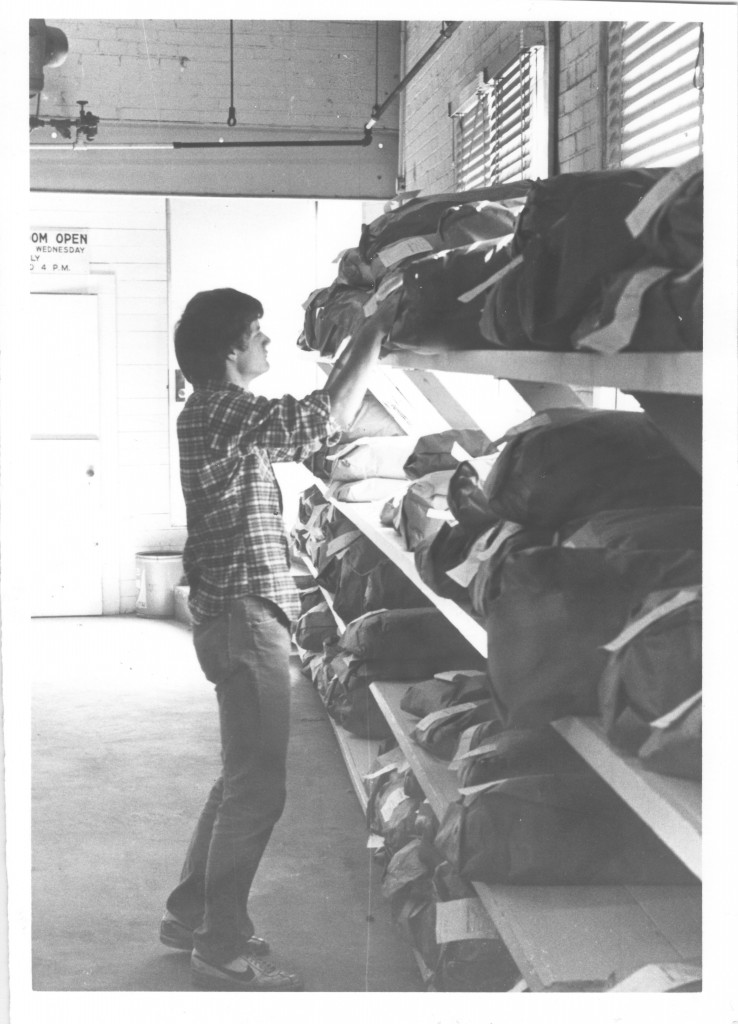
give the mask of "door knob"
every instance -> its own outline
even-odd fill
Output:
[[[95,471],[94,467],[91,466],[87,469],[86,474],[88,477],[92,477],[95,475]]]

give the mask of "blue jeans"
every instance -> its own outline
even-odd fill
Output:
[[[181,922],[194,930],[194,947],[207,961],[221,965],[236,957],[255,931],[247,910],[251,884],[273,828],[284,807],[290,695],[289,659],[291,651],[289,627],[280,610],[268,600],[249,595],[233,601],[227,612],[194,627],[194,643],[198,659],[207,678],[215,684],[219,710],[222,753],[222,773],[213,786],[190,842],[179,883],[167,899],[167,909]]]

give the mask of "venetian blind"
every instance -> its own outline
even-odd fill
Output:
[[[478,88],[472,99],[455,115],[455,147],[454,158],[457,189],[468,190],[527,177],[531,164],[533,123],[536,113],[537,80],[539,72],[539,46],[521,51],[505,68]]]
[[[607,166],[677,166],[702,152],[702,74],[703,62],[701,25],[694,23],[612,22],[608,28],[607,122]]]

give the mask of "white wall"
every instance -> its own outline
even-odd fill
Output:
[[[108,472],[117,480],[116,520],[108,534],[118,550],[121,609],[127,611],[135,608],[135,552],[149,548],[182,549],[184,530],[171,527],[169,484],[168,349],[168,295],[165,199],[148,197],[84,196],[69,194],[33,193],[30,200],[31,225],[80,229],[89,233],[90,273],[115,276],[115,321],[113,339],[116,349],[117,394],[103,395],[103,401],[116,403],[117,437],[106,455]],[[33,290],[44,290],[43,275],[33,280]],[[54,274],[56,288],[62,278]]]
[[[136,598],[135,554],[143,550],[181,550],[186,538],[174,425],[181,406],[172,400],[175,364],[171,339],[173,327],[187,300],[199,289],[228,285],[254,293],[265,305],[264,328],[274,340],[270,353],[273,369],[258,382],[258,390],[268,395],[303,394],[319,384],[312,358],[295,347],[303,316],[302,303],[315,287],[331,283],[337,270],[332,261],[340,250],[358,241],[364,205],[353,201],[269,200],[182,198],[172,199],[169,217],[165,198],[31,193],[30,225],[36,227],[84,230],[89,236],[89,277],[69,279],[69,290],[85,290],[97,274],[113,280],[114,312],[109,344],[115,347],[115,394],[102,394],[103,403],[114,403],[118,430],[107,446],[107,475],[114,481],[113,520],[107,533],[119,570],[121,612],[133,612]],[[304,482],[295,468],[280,473],[289,509]],[[35,291],[48,289],[50,276],[36,275],[31,285]],[[62,275],[53,275],[55,290],[65,286]]]
[[[219,287],[234,287],[259,299],[266,310],[261,325],[271,340],[269,355],[271,370],[254,382],[254,391],[274,398],[289,393],[301,396],[318,387],[325,376],[316,371],[313,356],[295,347],[303,322],[302,304],[315,288],[330,284],[336,273],[335,258],[341,250],[358,242],[365,205],[356,201],[181,198],[170,199],[171,257],[171,317],[172,331],[188,300],[198,291]],[[277,470],[285,501],[288,522],[295,507],[297,491],[308,484],[298,466],[284,465]],[[172,490],[172,511],[175,522],[184,522],[184,506],[178,481],[175,421],[181,405],[171,408]],[[172,347],[171,366],[175,366]]]

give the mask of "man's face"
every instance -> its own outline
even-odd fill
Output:
[[[236,352],[234,368],[239,378],[247,384],[270,369],[267,354],[267,348],[271,341],[261,330],[260,321],[256,319],[246,323],[241,339],[240,349]]]

